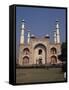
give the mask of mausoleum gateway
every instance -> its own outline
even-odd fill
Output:
[[[20,39],[19,51],[19,55],[18,64],[21,65],[26,65],[41,64],[57,64],[61,63],[58,58],[58,54],[59,56],[61,54],[61,50],[60,35],[60,31],[59,22],[60,21],[56,20],[55,31],[53,32],[54,34],[53,35],[54,39],[53,37],[53,42],[50,41],[50,36],[48,34],[42,37],[41,38],[36,36],[29,31],[28,30],[27,41],[26,45],[25,43],[25,34],[24,36],[25,32],[25,28],[24,21],[23,19],[21,24],[21,28],[20,32],[21,30]]]

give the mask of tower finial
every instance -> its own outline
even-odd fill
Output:
[[[24,22],[24,19],[21,21]]]
[[[58,18],[57,20],[56,18],[56,22],[59,22]]]
[[[24,21],[25,23],[24,18],[21,23],[22,23],[22,29],[24,29]]]
[[[56,20],[56,29],[60,28],[59,27],[59,20]]]

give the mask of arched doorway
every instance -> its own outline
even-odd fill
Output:
[[[45,64],[46,62],[46,53],[47,55],[46,50],[45,44],[44,46],[42,43],[38,43],[40,44],[35,45],[34,50],[34,64]]]
[[[51,64],[56,64],[57,62],[57,57],[55,56],[51,56]]]
[[[30,57],[27,56],[23,57],[23,62],[21,63],[25,64],[29,64],[29,58]]]

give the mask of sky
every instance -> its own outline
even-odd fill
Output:
[[[21,7],[17,6],[16,9],[16,44],[17,46],[16,47],[18,48],[20,37],[20,30],[21,26],[21,22],[24,18],[25,24],[25,30],[30,30],[32,34],[37,35],[35,36],[40,36],[40,37],[45,35],[48,34],[49,34],[50,38],[50,39],[53,43],[53,38],[54,30],[56,29],[55,24],[56,26],[56,20],[59,20],[60,28],[60,34],[61,42],[65,42],[66,36],[66,9],[61,9],[57,8],[59,9],[53,8],[46,8],[48,7],[44,8],[41,8],[37,7],[39,8],[31,7]],[[27,31],[25,31],[25,36],[27,36]]]

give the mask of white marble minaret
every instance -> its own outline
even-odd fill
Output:
[[[29,45],[30,41],[30,31],[28,31],[27,42]]]
[[[54,43],[60,43],[60,31],[59,22],[60,21],[56,20],[56,30],[54,32]]]
[[[54,32],[54,43],[56,44],[57,43],[56,32],[55,30]]]
[[[24,24],[24,20],[22,20],[21,29],[20,41],[20,44],[24,44],[24,29],[25,31]]]
[[[57,43],[60,43],[60,31],[59,22],[60,21],[56,20],[56,35]]]

